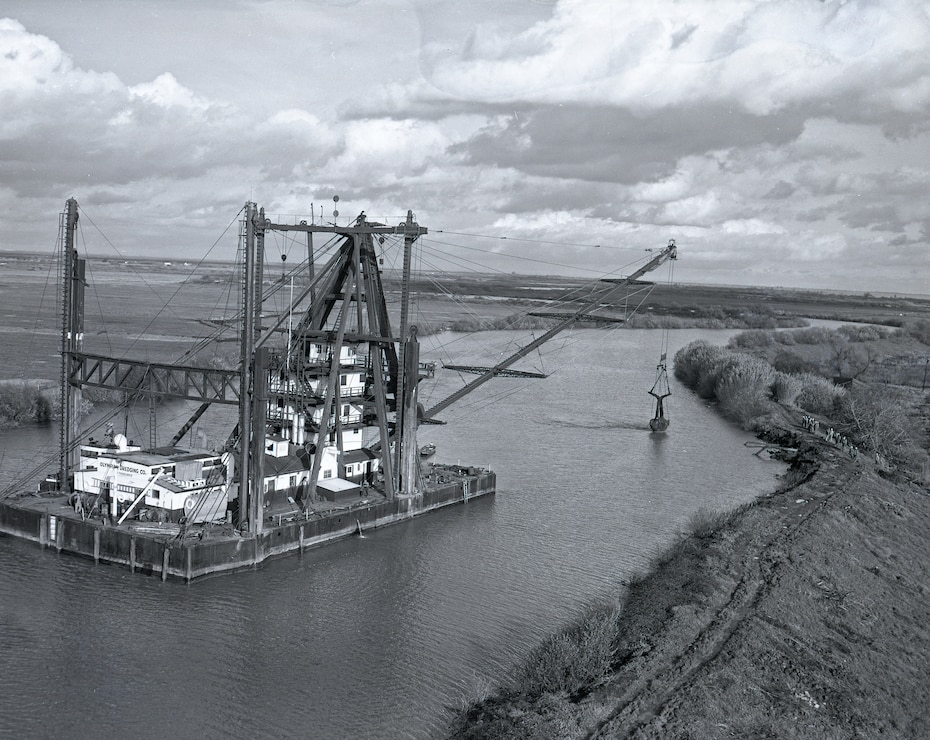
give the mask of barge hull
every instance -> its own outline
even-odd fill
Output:
[[[190,531],[183,539],[175,533],[152,533],[149,527],[144,531],[131,526],[114,526],[97,519],[84,519],[69,506],[65,496],[15,498],[0,501],[0,532],[63,552],[91,558],[95,561],[125,566],[134,571],[189,581],[200,577],[256,567],[267,559],[305,550],[367,530],[401,522],[431,511],[495,494],[496,473],[482,470],[445,483],[430,486],[420,493],[379,502],[363,503],[308,518],[299,517],[270,526],[259,535],[237,534],[208,535],[201,538]]]

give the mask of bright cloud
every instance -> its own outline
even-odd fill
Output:
[[[926,6],[913,0],[830,2],[799,2],[762,3],[752,0],[634,3],[582,0],[559,2],[552,17],[515,36],[498,35],[490,24],[479,25],[464,45],[458,58],[436,66],[428,82],[452,98],[513,103],[593,103],[623,106],[633,110],[651,110],[697,103],[726,102],[754,115],[766,115],[792,105],[848,95],[860,102],[884,97],[886,104],[909,111],[927,104],[927,69],[915,57],[925,51],[930,19]],[[876,96],[876,90],[893,90],[892,94]]]
[[[148,104],[164,108],[180,107],[193,111],[202,111],[209,108],[210,104],[207,100],[195,97],[194,93],[179,83],[171,73],[163,73],[151,82],[137,85],[128,88],[128,92],[133,98],[137,98]]]
[[[76,94],[80,95],[105,93],[116,89],[119,83],[115,75],[81,71],[74,68],[71,60],[54,41],[44,36],[28,33],[22,23],[10,18],[0,18],[0,92],[7,101],[22,100],[37,94],[49,95]]]

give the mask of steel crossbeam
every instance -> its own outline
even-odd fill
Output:
[[[238,405],[240,373],[236,370],[226,370],[172,365],[72,352],[69,355],[69,383],[74,386],[103,388],[133,393],[232,405]]]

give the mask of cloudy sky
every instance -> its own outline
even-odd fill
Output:
[[[430,265],[481,264],[492,270],[585,274],[616,269],[675,237],[682,253],[675,277],[683,281],[930,293],[930,3],[917,0],[301,0],[0,0],[0,250],[53,249],[63,201],[74,195],[84,210],[83,237],[90,252],[108,252],[107,239],[123,254],[199,258],[211,248],[249,198],[284,219],[332,214],[334,193],[339,195],[340,223],[360,212],[394,223],[411,207],[430,234]],[[235,225],[210,255],[233,257]]]

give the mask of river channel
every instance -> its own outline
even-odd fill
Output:
[[[528,358],[523,366],[551,373],[546,380],[497,379],[438,416],[448,424],[421,428],[420,443],[436,443],[436,461],[491,466],[498,475],[498,495],[264,565],[262,569],[185,584],[131,573],[0,536],[0,737],[417,738],[441,736],[451,707],[504,676],[534,644],[572,618],[585,603],[617,594],[620,580],[644,569],[701,508],[728,508],[775,489],[784,465],[754,456],[744,444],[752,438],[721,419],[712,408],[672,380],[671,427],[663,436],[647,431],[660,332],[582,330],[556,340],[543,357]],[[0,488],[57,438],[53,428],[0,433]],[[501,344],[510,335],[496,332],[463,339],[446,334],[424,340],[423,359],[450,360],[476,356],[476,342]],[[732,332],[671,331],[669,354],[698,337],[724,344]],[[424,406],[437,401],[461,381],[446,371],[432,392],[424,385]],[[202,439],[220,432],[199,430]]]

